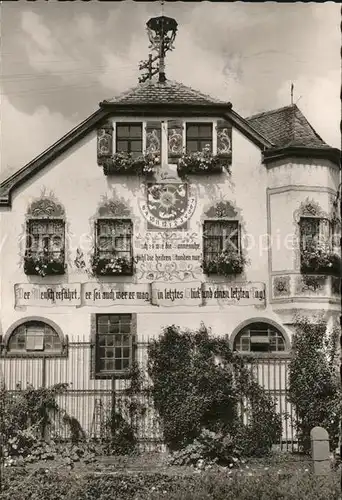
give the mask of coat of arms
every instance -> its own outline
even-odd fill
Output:
[[[148,223],[148,229],[152,229],[156,228],[163,229],[168,229],[185,228],[188,220],[193,214],[196,206],[196,199],[193,191],[188,184],[173,182],[171,183],[155,183],[147,184],[146,191],[146,201],[142,202],[140,207],[142,212]]]

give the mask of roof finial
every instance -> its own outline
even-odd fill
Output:
[[[166,78],[165,73],[165,56],[166,52],[173,49],[173,42],[175,38],[178,24],[174,19],[163,15],[158,17],[150,19],[147,23],[147,30],[150,42],[151,42],[150,48],[158,53],[155,57],[149,56],[149,61],[142,61],[139,66],[139,69],[147,69],[148,73],[143,74],[139,79],[140,84],[148,79],[151,79],[154,74],[159,73],[159,82],[165,82]],[[157,60],[159,60],[159,64],[156,68],[151,64]],[[163,10],[164,1],[162,0],[161,5]]]

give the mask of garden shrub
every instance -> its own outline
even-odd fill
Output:
[[[12,392],[7,390],[4,385],[0,389],[0,405],[1,409],[0,426],[1,443],[3,455],[9,459],[31,457],[46,454],[49,458],[52,453],[50,449],[40,449],[45,438],[50,436],[56,422],[67,427],[72,442],[77,442],[85,438],[84,432],[76,419],[68,415],[58,404],[56,398],[67,390],[68,384],[56,384],[49,388],[40,388],[36,389],[29,385],[23,390],[18,383],[16,391]]]
[[[280,417],[276,413],[274,402],[257,383],[239,355],[230,350],[228,339],[212,337],[203,324],[198,331],[182,330],[173,325],[165,328],[161,336],[149,346],[149,354],[148,371],[153,383],[151,390],[155,407],[161,419],[165,441],[171,451],[183,449],[198,439],[204,429],[225,436],[232,436],[234,440],[235,450],[242,454],[266,453],[274,442],[280,439],[281,427]],[[248,402],[249,423],[244,425],[239,414],[239,403],[242,398],[246,398]]]
[[[206,429],[203,429],[200,435],[190,444],[179,450],[172,453],[169,461],[170,465],[193,465],[199,468],[204,468],[209,465],[216,464],[224,464],[229,463],[233,465],[239,463],[239,453],[237,448],[234,443],[232,436],[213,432]]]
[[[145,412],[147,407],[142,403],[140,397],[144,390],[143,387],[144,377],[137,363],[133,363],[130,372],[130,385],[122,391],[121,397],[117,399],[116,404],[107,409],[103,432],[104,444],[104,450],[106,454],[119,455],[131,454],[136,452],[138,443],[137,435],[138,431],[138,422]]]
[[[338,341],[339,335],[338,328],[333,328],[330,332],[327,328],[327,324],[322,315],[311,320],[301,316],[297,316],[295,322],[295,330],[292,343],[292,357],[289,368],[289,400],[294,406],[297,414],[295,423],[301,448],[305,452],[309,451],[311,446],[310,439],[310,432],[313,427],[318,426],[324,427],[329,434],[331,449],[335,449],[338,443],[340,421],[342,414],[342,394],[338,370]]]

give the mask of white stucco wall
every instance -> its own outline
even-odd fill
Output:
[[[218,335],[229,334],[242,322],[249,318],[267,317],[281,323],[281,319],[273,310],[270,292],[270,271],[294,271],[293,252],[280,245],[278,250],[273,244],[271,255],[267,247],[268,231],[283,241],[287,234],[293,232],[293,213],[304,199],[312,195],[325,211],[329,202],[328,190],[337,189],[338,173],[323,161],[279,163],[268,169],[261,162],[261,150],[233,127],[233,154],[231,179],[227,174],[191,178],[191,183],[196,189],[198,203],[190,222],[189,231],[197,233],[201,245],[201,220],[206,209],[221,199],[229,201],[241,211],[244,238],[243,244],[250,262],[243,276],[234,280],[266,283],[266,310],[252,306],[208,306],[201,308],[197,306],[157,307],[147,304],[104,307],[29,307],[19,310],[14,307],[14,284],[19,283],[83,283],[96,280],[76,268],[73,263],[77,248],[82,248],[86,257],[92,246],[93,218],[103,196],[118,197],[126,202],[132,212],[134,220],[134,234],[145,235],[146,223],[139,209],[139,201],[144,199],[144,186],[139,178],[131,176],[105,176],[102,169],[97,165],[96,132],[91,133],[68,152],[54,161],[40,173],[14,191],[11,210],[3,210],[1,216],[1,233],[2,257],[0,265],[1,277],[1,325],[3,336],[13,323],[28,316],[40,316],[49,318],[56,322],[71,340],[79,337],[90,338],[90,313],[119,312],[138,312],[138,335],[158,336],[162,326],[170,322],[193,328],[203,320]],[[41,196],[44,189],[47,193],[52,191],[57,200],[64,205],[66,216],[67,246],[66,250],[68,269],[66,275],[43,278],[24,275],[21,263],[21,254],[25,246],[25,214],[30,203]],[[107,277],[106,282],[132,282],[132,277]],[[288,186],[297,186],[293,189],[278,193],[276,189]],[[314,188],[320,185],[325,188],[320,191]],[[209,279],[203,275],[199,278],[203,281]]]

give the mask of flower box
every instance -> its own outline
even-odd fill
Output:
[[[103,167],[105,175],[154,175],[157,164],[160,164],[160,156],[150,153],[137,157],[133,157],[131,153],[120,152],[115,154],[103,161]]]
[[[341,258],[338,254],[331,251],[331,250],[322,248],[317,246],[302,250],[301,255],[301,272],[305,274],[308,273],[317,273],[331,275],[340,276],[341,272]]]
[[[234,275],[242,273],[244,269],[246,262],[245,258],[241,254],[234,252],[223,252],[216,257],[209,260],[204,260],[202,266],[204,274],[214,274],[226,276]]]
[[[66,269],[66,265],[64,259],[64,252],[40,252],[38,253],[26,253],[24,260],[24,271],[26,275],[39,275],[43,277],[49,275],[63,275]]]
[[[177,167],[178,176],[182,177],[187,174],[198,175],[204,174],[207,175],[214,174],[218,174],[222,173],[223,167],[223,159],[217,155],[213,155],[208,149],[204,149],[204,150],[200,152],[190,153],[186,153],[179,159]]]
[[[110,276],[111,275],[133,275],[133,259],[127,259],[129,258],[115,256],[109,257],[103,257],[95,254],[92,258],[91,266],[93,274],[96,275]]]

